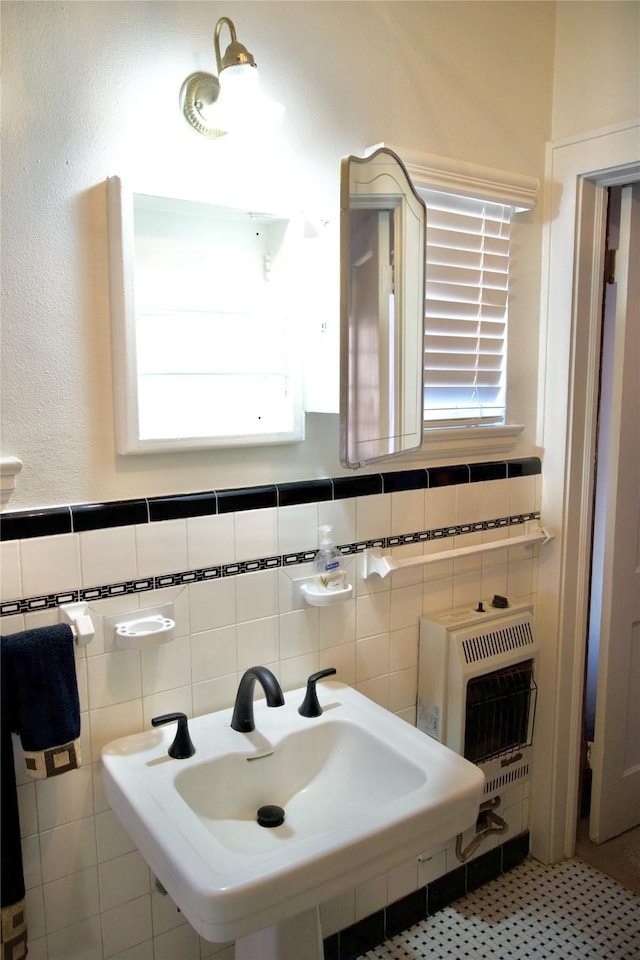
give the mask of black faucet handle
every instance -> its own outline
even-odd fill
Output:
[[[327,668],[309,676],[307,683],[307,690],[303,701],[298,710],[300,715],[306,717],[316,717],[321,715],[323,711],[318,699],[316,688],[317,681],[326,677],[336,674],[336,668]]]
[[[175,737],[168,751],[169,756],[175,759],[185,759],[194,755],[196,751],[188,730],[188,720],[187,715],[181,712],[176,712],[158,716],[151,719],[152,726],[156,727],[173,722],[177,722],[177,728]]]

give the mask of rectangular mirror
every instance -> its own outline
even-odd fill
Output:
[[[380,148],[367,158],[344,157],[341,168],[341,354],[340,455],[343,465],[354,468],[419,449],[422,441],[423,411],[426,206],[415,190],[401,160],[389,149]]]
[[[293,321],[301,225],[291,219],[258,212],[127,191],[116,176],[107,181],[116,434],[118,452],[123,454],[295,442],[303,440],[303,418],[298,335]]]

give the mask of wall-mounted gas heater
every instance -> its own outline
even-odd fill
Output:
[[[533,610],[531,604],[514,601],[505,606],[492,605],[506,603],[505,598],[495,598],[472,607],[461,608],[421,619],[419,667],[417,726],[481,768],[486,776],[485,797],[490,799],[512,784],[528,777],[531,764],[536,697],[536,674],[538,651],[533,628]]]

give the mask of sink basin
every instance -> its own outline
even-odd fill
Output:
[[[255,758],[238,753],[203,761],[178,772],[174,780],[177,791],[217,841],[230,850],[250,854],[281,850],[285,841],[288,847],[304,845],[310,839],[354,823],[362,813],[395,800],[424,784],[427,776],[421,768],[348,720],[330,720],[324,723],[310,725],[283,738],[276,749],[259,753]],[[256,811],[266,804],[275,804],[285,809],[285,822],[281,829],[265,829],[257,824]],[[382,767],[384,778],[378,775]]]
[[[287,691],[283,708],[267,708],[265,701],[255,701],[255,731],[241,734],[231,729],[231,709],[192,719],[188,724],[197,753],[187,760],[172,760],[167,753],[175,731],[164,727],[111,742],[101,752],[108,801],[150,866],[194,928],[206,939],[219,942],[244,938],[296,916],[467,829],[476,819],[485,779],[478,768],[344,684],[328,680],[317,685],[324,712],[317,718],[302,718],[297,711],[306,690]],[[259,825],[256,811],[268,804],[284,810],[284,823],[273,828]]]

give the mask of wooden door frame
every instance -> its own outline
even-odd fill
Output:
[[[547,148],[544,237],[543,241],[538,440],[542,458],[542,519],[557,539],[541,553],[538,570],[536,617],[541,650],[539,663],[536,753],[532,777],[530,822],[532,855],[544,862],[555,862],[574,854],[578,803],[590,569],[604,249],[608,187],[640,179],[640,120],[551,143]]]

